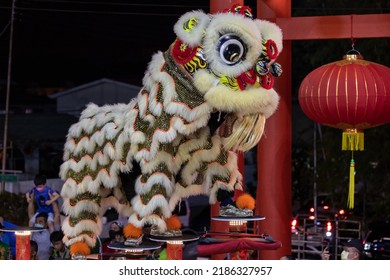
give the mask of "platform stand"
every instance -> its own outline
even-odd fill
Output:
[[[168,241],[166,242],[167,250],[167,259],[170,260],[182,260],[183,246],[183,242],[180,240],[176,240],[178,241]]]
[[[31,232],[29,231],[17,231],[16,233],[15,231],[16,243],[16,260],[30,260],[30,240]]]
[[[166,243],[167,251],[167,259],[170,260],[182,260],[182,256],[183,244],[184,242],[188,242],[195,241],[199,239],[199,236],[194,234],[184,234],[180,236],[161,236],[151,235],[149,236],[149,240],[156,242],[164,242]]]
[[[212,217],[213,220],[220,221],[227,221],[229,224],[229,233],[238,235],[243,234],[244,237],[247,232],[247,222],[250,221],[258,221],[266,219],[264,218],[266,217],[262,216],[238,217],[216,216],[217,217]],[[228,253],[230,254],[230,259],[233,260],[245,260],[249,259],[250,251],[251,250],[245,249],[244,249]]]
[[[247,233],[247,221],[243,220],[229,220],[229,232],[232,233]],[[237,251],[230,253],[230,259],[233,260],[243,260],[241,259],[247,260],[249,257],[249,250],[241,250]]]
[[[145,241],[141,241],[143,242],[137,246],[127,246],[123,243],[125,242],[116,243],[112,243],[108,245],[108,248],[119,252],[120,251],[124,253],[122,254],[110,254],[114,257],[117,255],[117,257],[121,257],[125,259],[142,259],[148,256],[147,252],[153,252],[161,248],[161,245],[154,242]]]
[[[30,260],[30,240],[31,234],[32,232],[36,232],[43,231],[44,229],[32,227],[17,227],[13,228],[6,228],[0,229],[0,231],[7,232],[11,232],[15,233],[16,242],[15,246],[16,252],[15,260]]]

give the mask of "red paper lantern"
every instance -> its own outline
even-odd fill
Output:
[[[342,149],[351,151],[364,150],[364,139],[363,130],[390,122],[390,68],[379,64],[364,60],[360,54],[347,54],[342,60],[330,63],[322,66],[316,69],[307,75],[302,82],[299,89],[299,103],[303,111],[310,119],[327,126],[343,129]],[[354,179],[354,162],[352,157],[351,164],[350,188],[349,193],[348,206],[353,209]]]

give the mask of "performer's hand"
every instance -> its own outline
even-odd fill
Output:
[[[327,247],[325,247],[325,248],[322,252],[321,254],[322,260],[329,260],[330,258],[329,248]]]
[[[48,193],[50,200],[45,201],[46,206],[47,205],[51,205],[52,203],[53,195],[50,193]]]

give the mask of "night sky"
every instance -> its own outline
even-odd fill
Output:
[[[121,0],[109,1],[34,0],[26,1],[16,0],[12,64],[12,80],[22,86],[56,87],[76,85],[96,80],[104,77],[140,85],[145,70],[152,54],[159,50],[165,51],[175,38],[173,30],[173,25],[181,15],[188,11],[201,9],[205,12],[209,12],[209,0],[189,1],[171,0],[167,1],[149,0],[125,1]],[[12,0],[0,0],[0,80],[6,81],[10,27],[6,25],[10,21]]]

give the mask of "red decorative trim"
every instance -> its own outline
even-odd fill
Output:
[[[248,84],[255,84],[256,80],[256,75],[253,69],[250,70],[243,73],[239,76],[236,78],[240,89],[244,91],[247,85]]]
[[[197,51],[197,47],[193,48],[191,48],[180,40],[181,39],[176,39],[173,46],[172,51],[172,55],[176,62],[180,64],[184,64],[192,60],[194,56],[195,56]]]
[[[272,40],[268,39],[265,44],[267,52],[267,55],[270,60],[276,59],[279,53],[276,43]]]
[[[273,76],[269,73],[265,74],[267,75],[261,76],[261,83],[262,87],[266,89],[270,89],[272,88],[274,84],[274,80]]]

